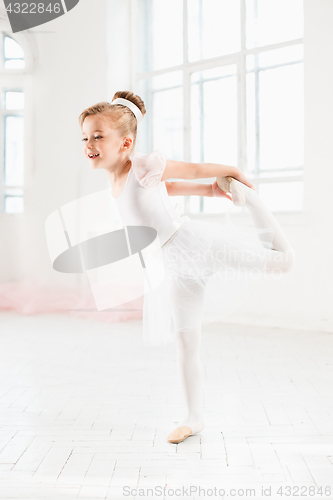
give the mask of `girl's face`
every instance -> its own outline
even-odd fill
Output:
[[[89,115],[84,121],[82,126],[83,148],[84,153],[90,163],[92,168],[98,168],[111,169],[117,165],[120,161],[125,159],[132,144],[132,139],[129,137],[121,137],[116,129],[112,128],[106,121],[99,113],[98,115]]]

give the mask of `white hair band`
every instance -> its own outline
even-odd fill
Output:
[[[109,104],[112,104],[110,105],[120,104],[124,106],[127,106],[134,114],[136,118],[138,123],[142,122],[143,116],[139,108],[132,102],[126,99],[122,98],[117,98]]]

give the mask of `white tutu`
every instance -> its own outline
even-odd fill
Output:
[[[260,277],[265,271],[265,266],[271,253],[273,232],[271,228],[260,229],[253,227],[237,226],[232,223],[227,213],[226,224],[188,219],[152,257],[146,266],[153,266],[162,260],[167,275],[159,286],[144,295],[143,312],[143,340],[145,345],[163,346],[174,342],[176,331],[189,329],[221,319],[239,310]]]

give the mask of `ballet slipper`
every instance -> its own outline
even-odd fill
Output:
[[[168,435],[168,441],[172,443],[178,443],[184,440],[191,435],[195,434],[202,431],[204,429],[205,425],[203,418],[201,418],[197,421],[196,421],[189,426],[187,425],[182,425],[178,427]]]
[[[176,443],[176,444],[183,441],[189,436],[192,434],[192,428],[188,426],[180,426],[173,431],[168,435],[167,440],[171,443]]]
[[[241,186],[241,183],[237,181],[237,180],[230,176],[226,176],[224,177],[216,177],[217,183],[221,190],[225,191],[227,193],[231,193],[233,203],[237,206],[241,206],[245,205],[246,201],[246,197],[244,192]]]

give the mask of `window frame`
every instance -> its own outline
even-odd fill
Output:
[[[226,55],[192,62],[188,62],[188,37],[187,14],[187,0],[183,0],[183,64],[171,67],[145,72],[139,72],[138,63],[139,59],[137,38],[138,34],[137,24],[138,16],[138,0],[130,0],[131,16],[131,70],[130,77],[133,89],[138,89],[140,80],[149,78],[177,71],[183,71],[183,141],[184,161],[191,161],[191,76],[193,72],[201,71],[231,64],[236,64],[237,70],[237,142],[238,146],[237,157],[237,165],[251,181],[257,190],[261,183],[271,183],[301,181],[303,182],[304,164],[297,169],[284,169],[294,172],[300,171],[292,175],[282,175],[283,169],[279,169],[276,176],[272,174],[267,176],[263,175],[264,171],[259,176],[257,171],[255,174],[249,173],[246,167],[247,163],[246,116],[246,56],[253,54],[257,54],[294,45],[304,45],[304,37],[287,41],[246,49],[246,0],[240,0],[240,51]],[[206,218],[210,218],[220,214],[200,212],[191,212],[189,208],[189,196],[184,196],[185,214]],[[278,210],[278,214],[298,214],[304,212],[304,202],[300,210]],[[207,178],[193,181],[208,184],[214,182],[215,178]],[[146,139],[146,145],[148,149],[152,149],[151,134]],[[151,129],[151,120],[147,119],[147,130]],[[281,64],[275,66],[284,66],[295,62]],[[203,197],[200,197],[200,208],[203,203]],[[304,73],[304,58],[300,61],[303,65],[303,75]],[[241,212],[246,212],[242,206]]]
[[[16,197],[23,198],[23,205],[24,203],[24,178],[22,186],[16,185],[3,184],[3,180],[5,179],[5,169],[6,147],[6,121],[8,117],[23,117],[23,127],[24,125],[24,109],[15,110],[7,109],[1,109],[1,123],[0,127],[2,152],[1,165],[1,200],[2,198],[1,208],[2,212],[6,214],[12,214],[12,212],[6,212],[5,208],[6,204],[6,197]],[[23,92],[22,88],[6,88],[2,87],[1,91],[2,95],[9,91],[19,91]],[[22,195],[6,193],[7,190],[13,190],[15,189],[22,191]]]
[[[32,137],[33,133],[32,84],[32,71],[35,60],[31,47],[33,44],[33,35],[30,34],[29,41],[26,34],[21,33],[15,34],[11,33],[8,22],[3,16],[0,8],[0,96],[1,100],[0,113],[0,136],[2,153],[0,156],[0,196],[1,202],[0,213],[0,217],[9,216],[22,216],[25,214],[27,205],[27,195],[32,173]],[[9,115],[21,115],[24,119],[24,181],[22,186],[6,186],[4,183],[5,136],[4,126],[5,116]],[[4,40],[6,36],[11,38],[20,45],[24,53],[25,68],[20,68],[12,69],[4,67]],[[24,206],[23,211],[17,213],[5,212],[5,194],[7,189],[18,189],[22,190],[22,194]],[[24,94],[24,110],[10,110],[4,109],[2,100],[5,92],[12,91],[22,91]]]

